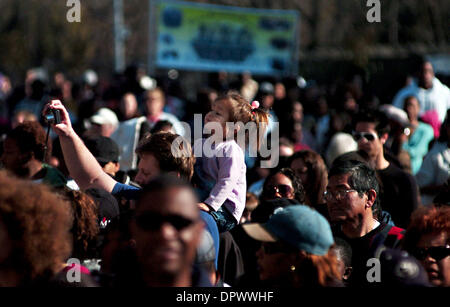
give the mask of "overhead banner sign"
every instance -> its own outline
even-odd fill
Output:
[[[298,11],[255,9],[173,1],[151,1],[151,29],[151,60],[157,68],[171,68],[189,70],[218,71],[238,72],[249,71],[254,74],[281,75],[293,75],[297,73],[298,55],[298,33],[299,15]]]

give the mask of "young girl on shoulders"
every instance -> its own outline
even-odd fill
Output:
[[[194,143],[194,153],[197,157],[194,172],[193,182],[201,201],[199,205],[200,209],[209,212],[217,223],[219,232],[229,231],[238,224],[245,208],[246,194],[246,169],[244,153],[245,147],[254,145],[258,149],[268,123],[268,113],[259,107],[259,103],[255,101],[250,103],[237,93],[229,93],[217,98],[212,104],[211,111],[205,115],[205,129],[211,131],[211,136],[207,139],[202,138]]]

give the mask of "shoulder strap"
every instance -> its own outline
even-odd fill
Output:
[[[372,238],[369,248],[374,251],[381,245],[383,245],[387,237],[389,232],[393,226],[388,224],[382,224],[378,227],[383,227],[383,229]]]

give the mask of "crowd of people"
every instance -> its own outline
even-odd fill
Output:
[[[41,69],[29,69],[23,86],[12,84],[6,76],[0,75],[0,126],[1,130],[0,213],[0,285],[31,287],[249,287],[450,287],[450,89],[435,77],[431,63],[421,60],[414,76],[393,99],[382,104],[374,97],[368,98],[360,84],[354,80],[326,90],[316,85],[306,86],[290,79],[257,81],[247,72],[234,82],[229,82],[225,72],[198,90],[194,101],[183,94],[179,82],[151,79],[138,69],[131,67],[111,82],[99,80],[95,72],[87,71],[79,83],[58,72],[51,81]],[[263,145],[272,150],[269,157],[260,154]],[[196,133],[199,117],[201,127],[213,127]],[[238,124],[248,125],[248,131]]]

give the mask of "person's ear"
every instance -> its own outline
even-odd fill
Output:
[[[350,267],[345,267],[343,277],[342,275],[342,279],[345,281],[348,281],[351,275],[353,269],[350,265]]]
[[[377,195],[376,191],[373,189],[369,189],[371,190],[367,191],[367,199],[366,208],[372,208],[375,202]]]
[[[130,239],[126,242],[127,246],[132,247],[130,248],[135,248],[137,245],[136,240],[132,238],[133,239]]]
[[[301,250],[300,252],[299,250],[299,255],[304,258],[307,256],[307,252],[303,250]]]
[[[139,231],[140,230],[136,223],[137,222],[133,219],[130,223],[129,226],[131,237],[131,238],[125,243],[131,247],[135,247],[136,245],[136,240],[134,239],[136,235]]]
[[[116,174],[120,169],[120,163],[119,162],[115,162],[114,165],[115,165],[114,170]]]
[[[385,144],[389,136],[388,133],[385,133],[380,136],[380,140],[383,145]]]
[[[307,253],[305,251],[301,250],[299,251],[294,253],[290,253],[288,257],[289,263],[290,264],[298,263],[307,256]]]

